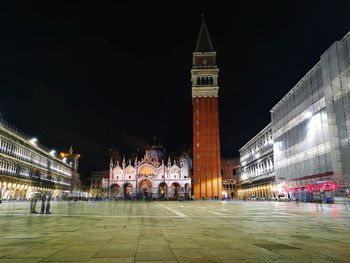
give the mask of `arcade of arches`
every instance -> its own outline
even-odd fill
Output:
[[[271,182],[271,184],[267,184],[259,185],[248,187],[238,190],[238,198],[242,199],[245,198],[273,198],[274,196],[274,186]]]
[[[30,198],[32,193],[35,192],[45,191],[49,191],[53,193],[53,197],[56,198],[61,191],[47,188],[44,187],[34,186],[30,184],[22,183],[17,183],[2,181],[0,181],[0,200],[23,200],[28,199]]]
[[[170,158],[166,164],[159,158],[159,154],[153,149],[146,151],[145,157],[140,161],[135,160],[133,165],[130,160],[128,164],[126,164],[125,158],[120,166],[118,162],[114,163],[112,159],[110,165],[109,177],[102,180],[103,195],[108,198],[115,199],[144,198],[151,199],[166,198],[174,199],[183,198],[187,198],[191,197],[191,179],[189,175],[189,161],[183,156],[181,156],[178,164],[174,161],[172,165]]]
[[[142,179],[137,185],[137,192],[132,191],[135,189],[132,183],[125,183],[122,185],[115,184],[111,185],[109,194],[112,199],[126,199],[135,197],[136,192],[140,198],[144,198],[142,197],[149,198],[170,198],[177,199],[181,197],[185,198],[189,198],[191,194],[191,188],[189,182],[182,186],[178,182],[174,182],[169,185],[165,182],[161,182],[155,185],[150,179]]]

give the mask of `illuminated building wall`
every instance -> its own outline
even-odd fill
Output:
[[[290,186],[304,186],[326,180],[334,181],[340,185],[346,185],[350,183],[350,146],[349,142],[350,132],[350,87],[349,83],[350,71],[350,35],[348,34],[341,40],[334,43],[321,57],[320,62],[315,65],[276,106],[272,108],[271,113],[274,144],[275,173],[277,182],[287,181]]]
[[[72,163],[64,159],[57,158],[55,152],[44,147],[38,144],[37,140],[28,136],[4,121],[0,119],[0,199],[24,199],[29,198],[31,192],[43,190],[52,191],[55,197],[60,196],[63,192],[72,190],[72,175],[76,173]]]
[[[237,168],[238,163],[239,163],[238,159],[232,158],[222,158],[221,161],[221,168],[222,186],[223,190],[228,194],[228,197],[237,197],[237,187],[236,189],[238,179]]]
[[[191,197],[190,159],[187,154],[182,154],[179,159],[178,164],[174,159],[172,164],[169,156],[167,163],[162,158],[163,154],[159,148],[153,145],[152,149],[146,150],[146,154],[141,160],[135,159],[132,164],[130,159],[127,163],[124,157],[121,164],[111,157],[109,175],[107,178],[102,178],[102,189],[103,196],[113,199],[132,199],[139,198],[179,199],[183,198],[187,199]],[[95,194],[97,192],[95,188]]]
[[[254,197],[257,198],[267,198],[273,195],[272,191],[274,180],[274,164],[272,131],[271,123],[267,126],[255,136],[240,149],[240,180],[241,188],[238,192],[238,197],[241,198],[245,197],[250,198]]]
[[[102,184],[103,179],[105,179],[109,177],[109,171],[93,171],[95,172],[91,172],[90,182],[89,197],[102,197],[104,196]]]

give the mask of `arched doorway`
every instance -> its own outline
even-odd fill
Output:
[[[185,198],[188,199],[190,198],[191,191],[190,186],[187,182],[185,185]]]
[[[139,192],[141,199],[148,199],[152,197],[152,182],[149,180],[145,179],[139,182]]]
[[[111,197],[114,199],[119,199],[120,187],[118,184],[114,184],[112,185],[111,186]]]
[[[124,198],[126,199],[130,199],[132,195],[132,187],[131,183],[125,183],[124,186]]]
[[[173,196],[174,199],[178,199],[179,197],[180,191],[180,187],[179,183],[174,183],[171,185]]]
[[[158,189],[158,195],[160,199],[163,199],[167,197],[168,189],[167,184],[164,182],[163,182],[159,184]]]

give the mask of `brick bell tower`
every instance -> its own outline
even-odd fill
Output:
[[[202,16],[201,26],[193,57],[193,64],[191,72],[192,88],[193,122],[193,160],[194,196],[197,198],[206,197],[204,198],[220,197],[222,189],[221,174],[221,163],[220,150],[219,127],[218,102],[218,76],[219,70],[216,64],[216,53],[214,50],[204,17]]]

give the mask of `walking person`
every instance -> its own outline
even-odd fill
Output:
[[[46,195],[46,194],[47,193],[43,192],[41,194],[41,210],[40,214],[44,214],[45,210]]]
[[[50,201],[52,196],[50,192],[48,192],[47,195],[46,209],[45,213],[47,214],[51,214],[50,209]]]
[[[32,194],[30,202],[30,213],[39,213],[34,209],[36,209],[36,205],[38,197],[38,193],[32,193]]]

